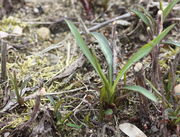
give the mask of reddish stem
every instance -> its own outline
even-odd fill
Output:
[[[86,12],[88,19],[90,19],[90,20],[94,18],[92,10],[92,8],[90,0],[80,0]]]

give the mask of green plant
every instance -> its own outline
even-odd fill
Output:
[[[132,9],[131,11],[135,13],[144,23],[147,27],[147,31],[149,35],[149,39],[151,39],[161,33],[163,29],[163,25],[166,20],[166,19],[173,8],[180,0],[174,0],[168,4],[166,8],[163,8],[163,4],[161,1],[159,2],[160,8],[157,14],[157,20],[156,20],[150,15],[148,11],[141,6],[138,6],[137,9]],[[164,94],[163,92],[165,92],[164,87],[163,87],[159,85],[163,85],[163,79],[160,75],[160,68],[159,61],[160,47],[158,43],[154,48],[151,54],[152,61],[152,65],[151,70],[152,76],[151,80],[153,85],[159,90],[161,90],[161,93]],[[169,40],[168,41],[164,41],[160,43],[162,44],[171,45],[180,46],[180,43],[175,41]],[[168,92],[171,90],[167,90]],[[172,81],[171,79],[170,81]]]
[[[160,75],[159,57],[160,51],[160,46],[157,44],[153,50],[152,54],[151,52],[152,58],[152,66],[151,70],[152,76],[152,80],[151,78],[152,83],[149,81],[147,81],[152,89],[154,90],[159,97],[162,102],[165,112],[168,112],[167,115],[170,119],[172,123],[176,124],[180,121],[179,117],[180,109],[176,102],[175,98],[173,94],[173,88],[175,85],[176,78],[177,79],[175,75],[177,67],[178,61],[180,58],[180,53],[177,53],[176,58],[175,56],[174,62],[170,63],[170,69],[166,71],[168,72],[166,76],[162,77]],[[159,2],[160,8],[157,15],[157,21],[149,14],[147,10],[140,6],[138,6],[138,9],[132,10],[144,23],[147,27],[147,31],[149,35],[150,39],[151,39],[163,31],[163,25],[172,9],[180,0],[174,0],[168,4],[166,8],[163,8],[163,4],[161,1]],[[171,45],[179,47],[180,43],[172,40],[168,40],[166,41],[162,41],[161,44]]]
[[[179,105],[176,109],[170,108],[165,109],[165,114],[169,120],[170,120],[173,125],[178,125],[180,122],[180,108]]]
[[[16,95],[17,102],[21,105],[25,104],[24,103],[24,100],[21,94],[21,91],[25,88],[26,88],[27,85],[30,80],[30,78],[26,78],[26,79],[22,81],[21,86],[19,83],[18,85],[17,77],[15,71],[13,71],[13,74],[9,74],[10,80],[11,82]]]
[[[64,115],[66,116],[62,116],[62,115],[59,111],[60,106],[61,108],[62,103],[64,103],[64,100],[56,101],[52,98],[54,97],[48,96],[47,97],[54,109],[54,118],[56,119],[56,123],[57,127],[61,130],[64,129],[65,124],[67,126],[75,126],[76,129],[76,125],[78,128],[78,125],[70,123],[67,123],[67,121],[69,118],[73,113],[73,111],[71,111],[66,114]]]
[[[162,12],[163,10],[163,19],[165,20],[175,5],[179,2],[180,2],[180,0],[172,0],[172,3],[171,1],[165,9],[162,8],[162,6],[161,7]],[[162,3],[160,0],[160,4],[161,6],[162,4]]]
[[[109,105],[112,105],[114,102],[116,92],[116,88],[120,79],[121,79],[134,63],[138,61],[145,56],[149,54],[153,47],[161,41],[174,26],[174,25],[169,26],[167,29],[166,29],[154,39],[140,48],[135,54],[130,57],[130,58],[124,66],[119,72],[115,80],[113,80],[112,76],[113,72],[112,65],[112,52],[108,43],[107,39],[101,34],[96,32],[92,33],[91,33],[98,41],[102,51],[108,63],[109,71],[107,77],[102,70],[100,64],[95,55],[95,53],[92,53],[82,38],[79,32],[75,26],[72,22],[66,20],[67,23],[71,31],[75,38],[77,43],[84,54],[86,56],[88,60],[94,68],[96,72],[97,72],[101,79],[103,86],[101,90],[100,97],[100,101]],[[133,90],[138,92],[142,94],[148,98],[156,102],[157,102],[157,100],[155,96],[150,92],[143,88],[138,86],[137,86],[134,88],[132,87]],[[129,87],[125,87],[123,88],[127,88]]]
[[[159,27],[161,27],[166,20],[166,19],[173,8],[179,1],[180,3],[180,0],[173,0],[173,1],[169,3],[167,7],[163,9],[163,3],[160,1],[159,3],[160,7],[157,17],[158,18],[157,21],[153,18],[145,8],[139,5],[138,4],[137,9],[132,9],[131,11],[139,17],[144,23],[148,28],[149,26],[149,30],[147,30],[150,36],[153,36],[159,34]]]

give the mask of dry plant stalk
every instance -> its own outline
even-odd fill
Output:
[[[6,81],[7,77],[7,71],[6,67],[7,57],[7,46],[2,40],[1,42],[1,80],[2,82]]]
[[[160,91],[161,91],[162,94],[164,94],[164,89],[162,81],[162,78],[160,70],[159,60],[160,44],[159,44],[155,46],[153,50],[151,56],[152,54],[152,71],[151,69],[152,77],[152,81],[156,88]],[[163,28],[163,12],[160,10],[159,9],[157,20],[157,25],[158,23],[157,30],[158,32],[156,33],[160,34],[162,32]]]

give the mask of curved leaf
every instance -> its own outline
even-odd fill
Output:
[[[130,10],[137,15],[147,26],[150,26],[150,23],[148,18],[140,11],[134,9]]]
[[[115,92],[115,89],[119,81],[122,77],[129,69],[134,63],[138,61],[142,58],[150,53],[154,46],[156,46],[168,33],[174,26],[175,25],[172,25],[167,28],[160,34],[154,39],[148,43],[146,44],[138,50],[135,54],[131,56],[129,60],[127,62],[119,72],[117,77],[114,82],[113,87],[113,92]]]
[[[180,0],[173,0],[173,1],[169,3],[167,7],[163,10],[163,18],[165,21],[166,18],[169,14],[175,5],[179,2],[180,2]]]
[[[104,36],[101,34],[97,32],[92,32],[94,33],[91,33],[97,40],[105,57],[107,61],[109,69],[109,82],[112,83],[113,71],[113,58],[112,51],[110,47],[109,43],[105,36]]]
[[[155,102],[159,101],[157,99],[151,92],[144,88],[140,86],[134,86],[136,85],[132,86],[126,86],[122,88],[125,89],[135,91],[140,93],[149,99]]]
[[[102,81],[105,85],[109,85],[108,81],[102,70],[98,61],[96,57],[93,55],[84,41],[81,36],[75,25],[71,22],[67,20],[65,20],[68,25],[69,29],[70,27],[71,32],[74,36],[78,45],[83,53],[87,58],[88,60],[94,68],[99,75],[102,80]]]
[[[172,45],[180,47],[180,42],[172,41],[165,41],[161,43],[164,44]]]
[[[138,8],[141,8],[139,9],[143,11],[142,15],[143,13],[144,15],[147,19],[149,23],[150,26],[149,26],[153,31],[156,26],[156,22],[154,18],[149,14],[149,10],[148,12],[143,6],[139,5],[138,6],[137,4]]]

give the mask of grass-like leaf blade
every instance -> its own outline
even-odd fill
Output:
[[[163,10],[163,18],[165,21],[166,18],[169,14],[175,5],[179,2],[180,2],[180,0],[173,0],[173,1],[169,3],[167,7]]]
[[[140,11],[134,9],[130,10],[137,15],[147,26],[150,26],[150,23],[147,17]]]
[[[140,86],[136,86],[135,85],[131,86],[126,86],[122,88],[125,89],[135,91],[140,93],[149,99],[155,102],[159,101],[157,99],[151,92],[144,88]]]
[[[82,128],[82,125],[78,125],[73,123],[68,123],[65,125],[73,128],[80,129]]]
[[[96,39],[98,42],[101,48],[101,50],[103,53],[107,61],[109,69],[109,80],[110,84],[112,82],[113,72],[113,58],[112,51],[110,47],[109,43],[105,36],[97,32],[92,32],[94,33],[91,33]]]
[[[153,30],[156,25],[156,22],[154,18],[150,15],[148,10],[146,10],[143,6],[139,5],[138,4],[138,8],[141,8],[139,9],[143,11],[142,15],[143,13],[144,15],[147,19],[148,21],[150,26],[149,27]]]
[[[165,41],[161,43],[164,44],[172,45],[180,47],[180,42],[172,41]]]
[[[67,20],[66,19],[66,24],[67,22],[69,29],[70,27],[71,32],[75,38],[76,41],[78,45],[83,53],[87,58],[88,60],[92,65],[102,80],[105,85],[109,85],[108,82],[108,81],[101,68],[99,63],[95,57],[91,52],[81,36],[81,35],[75,25],[71,22]]]
[[[148,43],[146,44],[142,47],[134,54],[133,54],[127,62],[119,72],[117,77],[114,82],[113,89],[114,93],[115,91],[115,89],[119,81],[122,77],[129,69],[134,63],[138,61],[142,58],[148,54],[149,54],[153,47],[159,43],[160,43],[160,42],[168,33],[174,26],[175,25],[172,25],[167,28],[160,34],[154,39]]]

